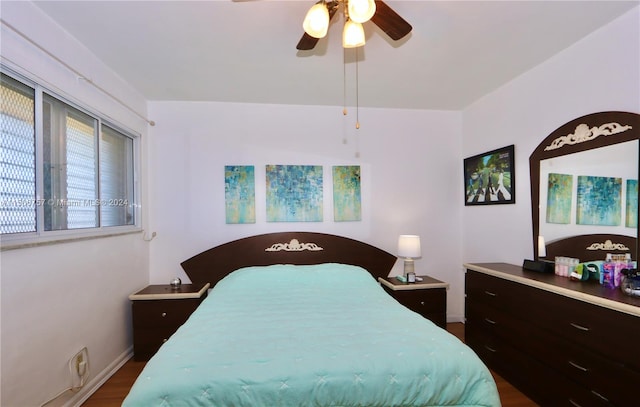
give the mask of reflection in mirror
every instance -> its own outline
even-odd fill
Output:
[[[539,235],[544,237],[546,244],[572,236],[603,233],[623,235],[637,238],[637,190],[639,141],[635,140],[623,143],[551,158],[540,161],[540,192]],[[608,189],[609,195],[598,197],[599,192]]]
[[[607,253],[618,253],[629,254],[637,260],[638,248],[638,180],[640,176],[639,156],[640,152],[640,114],[627,112],[611,111],[595,113],[577,118],[561,126],[546,137],[529,157],[530,170],[533,232],[532,243],[535,259],[539,259],[542,251],[538,246],[539,237],[544,236],[546,259],[553,261],[555,256],[575,257],[582,261],[603,260]]]

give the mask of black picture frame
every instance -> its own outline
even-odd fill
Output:
[[[514,145],[510,145],[470,157],[464,159],[463,165],[464,185],[464,198],[465,206],[504,204],[515,204],[515,168]]]

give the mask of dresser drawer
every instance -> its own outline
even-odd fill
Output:
[[[634,352],[640,336],[640,317],[605,307],[612,292],[600,293],[599,286],[573,282],[553,276],[532,275],[529,279],[518,266],[496,264],[496,270],[490,269],[491,273],[470,270],[466,272],[465,307],[466,317],[465,340],[488,365],[542,406],[625,406],[636,405],[640,399],[640,358]],[[603,299],[602,306],[582,301],[583,295]]]
[[[487,305],[486,303],[478,302],[468,298],[466,302],[466,329],[481,331],[491,337],[499,337],[508,343],[518,343],[520,347],[528,347],[530,339],[531,325],[525,318],[519,319],[499,309]]]
[[[633,405],[637,398],[637,390],[627,383],[640,383],[640,374],[627,368],[623,365],[600,355],[579,344],[567,340],[563,337],[537,326],[525,317],[519,319],[493,309],[485,305],[470,302],[468,323],[472,330],[476,327],[485,334],[486,340],[492,340],[498,350],[501,343],[506,343],[519,349],[562,377],[562,382],[570,382],[574,385],[571,391],[564,393],[568,399],[579,400],[588,400],[597,401],[596,406],[606,401],[621,406]]]
[[[545,358],[535,357],[526,347],[522,347],[520,343],[508,341],[484,331],[477,331],[470,327],[471,329],[465,328],[465,343],[471,347],[486,364],[541,406],[606,407],[618,405],[626,407],[633,404],[614,404],[596,391],[570,380],[564,375],[546,364]]]
[[[640,383],[640,374],[612,360],[590,351],[580,345],[567,341],[560,337],[549,335],[539,340],[533,339],[542,345],[531,351],[532,356],[539,358],[564,375],[569,379],[588,389],[591,394],[601,399],[610,401],[615,405],[626,406],[635,405],[638,401],[638,388],[629,383]]]
[[[582,348],[588,349],[609,359],[618,360],[629,369],[640,372],[640,357],[629,357],[629,346],[624,346],[632,338],[640,338],[640,318],[554,293],[477,272],[469,271],[466,274],[466,287],[467,300],[477,304],[483,303],[497,309],[502,310],[519,319],[528,321],[539,330],[545,330],[560,336]]]
[[[473,271],[467,271],[465,278],[466,294],[467,298],[477,302],[481,302],[519,317],[524,316],[531,319],[539,318],[544,315],[545,309],[532,306],[531,295],[535,295],[530,288],[525,285]]]
[[[543,328],[561,336],[571,343],[577,346],[600,354],[605,359],[618,361],[630,369],[640,373],[640,357],[632,355],[630,341],[636,344],[640,337],[640,318],[627,314],[548,292],[536,289],[536,305],[544,304],[548,311],[544,319],[539,322]]]
[[[465,343],[471,347],[486,364],[537,403],[544,406],[552,406],[571,405],[567,403],[561,403],[558,401],[568,399],[563,393],[567,390],[563,386],[565,379],[543,364],[531,357],[527,353],[498,337],[492,337],[485,332],[465,329]]]

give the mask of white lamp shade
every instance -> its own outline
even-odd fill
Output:
[[[348,0],[348,14],[350,19],[357,23],[363,23],[371,19],[375,13],[376,9],[375,0]]]
[[[344,26],[343,35],[343,48],[353,48],[365,45],[365,37],[364,30],[362,24],[349,20],[348,19]]]
[[[422,256],[421,251],[420,237],[416,235],[400,235],[398,241],[398,256],[404,258],[418,258]]]
[[[323,38],[327,34],[329,23],[329,12],[323,1],[311,7],[307,13],[303,22],[303,30],[309,35],[316,38]]]
[[[543,236],[538,236],[538,257],[546,257],[546,245],[545,240]]]

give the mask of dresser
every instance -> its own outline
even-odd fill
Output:
[[[575,282],[563,277],[524,270],[519,266],[502,263],[465,264],[465,310],[466,316],[465,341],[487,365],[540,405],[557,406],[623,406],[640,405],[640,298],[627,296],[618,289],[608,289],[594,282]]]
[[[132,302],[134,360],[139,361],[146,361],[154,355],[164,342],[188,319],[191,314],[207,296],[207,291],[209,287],[209,283],[203,284],[184,284],[178,287],[173,287],[169,285],[150,285],[128,297]]]
[[[430,320],[442,328],[446,330],[446,314],[447,310],[446,303],[448,284],[432,277],[426,276],[417,276],[422,280],[412,283],[402,282],[394,277],[378,278],[379,282],[388,294],[389,294],[406,307]]]

